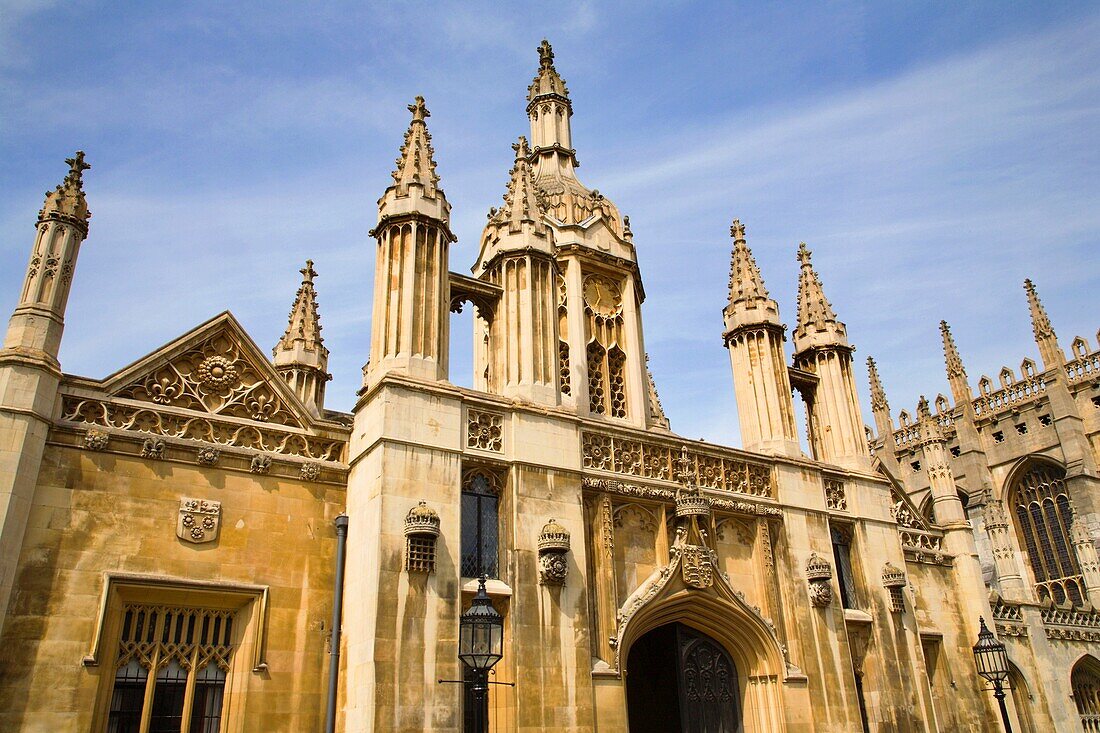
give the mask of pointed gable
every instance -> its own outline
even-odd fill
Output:
[[[114,397],[220,416],[303,429],[310,421],[308,410],[302,405],[257,346],[229,312],[223,313],[108,378],[103,383],[104,390]]]

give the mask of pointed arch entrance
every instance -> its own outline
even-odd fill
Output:
[[[728,652],[714,639],[681,623],[672,623],[653,629],[634,642],[628,655],[626,672],[628,716],[630,733],[741,733],[743,729],[741,715],[741,697],[736,666]]]

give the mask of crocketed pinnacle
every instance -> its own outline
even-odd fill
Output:
[[[795,349],[796,353],[814,346],[848,345],[845,326],[838,319],[830,303],[825,297],[820,279],[812,265],[810,251],[805,242],[800,243],[797,257],[801,265],[797,299],[798,305],[797,322],[794,334]]]
[[[734,240],[731,258],[729,281],[729,307],[733,308],[736,304],[747,302],[752,304],[769,298],[758,267],[751,252],[747,245],[744,226],[739,219],[734,219],[730,230],[731,236]]]
[[[317,299],[313,281],[317,274],[313,267],[313,260],[307,260],[305,267],[300,270],[303,280],[296,294],[295,300],[289,315],[289,322],[286,331],[273,350],[273,355],[278,356],[279,352],[292,352],[297,348],[310,352],[318,352],[323,355],[327,355],[328,351],[323,345]]]
[[[877,365],[873,358],[869,356],[867,360],[870,388],[870,393],[872,410],[877,413],[881,412],[889,415],[889,407],[886,395],[877,369]]]
[[[1033,282],[1029,279],[1025,279],[1024,286],[1027,293],[1030,313],[1033,330],[1036,340],[1051,338],[1056,338],[1051,322],[1040,300]]]
[[[510,171],[510,178],[503,198],[504,204],[501,208],[493,211],[490,216],[490,226],[506,227],[513,232],[521,231],[524,222],[532,225],[535,233],[541,236],[545,234],[546,227],[541,219],[542,215],[536,194],[536,189],[529,160],[530,151],[526,136],[519,136],[517,143],[512,145],[515,155],[514,164]]]
[[[964,366],[952,335],[948,324],[945,320],[941,320],[940,327],[942,338],[946,370],[948,378],[959,378],[966,380],[967,377]]]
[[[543,39],[538,49],[540,62],[538,72],[528,89],[528,101],[532,102],[540,96],[553,95],[568,99],[568,90],[565,83],[554,66],[554,53],[548,40]]]
[[[74,157],[65,159],[71,168],[63,181],[53,190],[46,193],[43,207],[39,214],[39,222],[55,218],[77,226],[86,236],[88,221],[92,215],[88,209],[82,185],[82,172],[91,168],[85,161],[84,151],[77,151]]]
[[[424,188],[423,195],[429,198],[434,197],[439,179],[436,170],[436,164],[433,158],[434,150],[431,144],[431,137],[427,129],[425,119],[431,115],[422,96],[417,96],[413,104],[409,105],[408,109],[413,115],[396,163],[396,168],[392,175],[399,194],[406,193],[410,184],[419,184]]]

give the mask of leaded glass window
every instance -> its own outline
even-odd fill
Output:
[[[492,578],[499,577],[498,557],[499,529],[499,489],[495,477],[487,471],[476,470],[467,474],[463,482],[461,512],[461,576],[474,578],[483,575]]]
[[[1038,465],[1027,471],[1013,484],[1017,531],[1021,544],[1026,551],[1035,581],[1036,593],[1040,600],[1050,598],[1056,603],[1070,602],[1079,606],[1085,599],[1085,586],[1080,566],[1072,540],[1074,513],[1064,480],[1064,471],[1048,465]]]
[[[842,605],[845,608],[856,608],[855,585],[851,556],[851,544],[852,538],[851,531],[846,527],[838,526],[831,528],[831,539]]]

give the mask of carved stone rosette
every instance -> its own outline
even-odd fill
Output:
[[[220,526],[220,518],[221,504],[217,501],[205,500],[185,497],[181,499],[176,532],[178,537],[186,542],[197,544],[209,543],[217,539]]]
[[[815,553],[811,553],[806,565],[806,573],[809,584],[809,594],[811,602],[814,607],[823,608],[831,605],[833,597],[831,582],[833,574],[831,564],[825,559]]]
[[[197,460],[199,464],[210,466],[216,465],[220,458],[220,452],[218,449],[207,447],[203,447],[198,450],[197,455]]]
[[[538,540],[540,583],[544,585],[564,585],[568,572],[568,563],[566,557],[570,549],[570,536],[568,531],[552,518],[541,530]]]
[[[93,428],[88,430],[83,439],[83,447],[88,450],[93,451],[101,451],[106,449],[109,441],[109,437],[107,433]]]
[[[318,464],[312,463],[306,463],[301,465],[299,473],[299,478],[304,481],[317,481],[321,473],[321,468]]]

